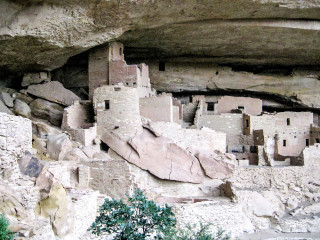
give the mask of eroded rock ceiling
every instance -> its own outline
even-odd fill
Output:
[[[0,68],[17,72],[41,70],[51,70],[63,65],[68,58],[90,48],[107,42],[116,39],[123,41],[131,50],[128,56],[139,58],[173,58],[196,57],[219,64],[256,65],[282,65],[286,66],[303,65],[320,65],[320,0],[192,0],[180,1],[168,0],[164,1],[150,0],[83,0],[79,1],[71,0],[62,1],[52,0],[16,1],[0,0]]]

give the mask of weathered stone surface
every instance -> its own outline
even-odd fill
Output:
[[[72,104],[75,99],[76,100],[80,100],[80,98],[74,94],[74,93],[69,90],[65,89],[61,83],[56,81],[51,81],[53,82],[43,83],[45,84],[32,85],[28,87],[27,92],[32,95],[54,102],[67,106],[73,105]]]
[[[198,183],[202,181],[204,177],[198,160],[192,154],[176,145],[176,144],[161,136],[156,136],[148,129],[144,128],[143,133],[140,135],[133,138],[128,142],[123,141],[115,134],[105,131],[101,138],[102,141],[106,143],[109,147],[115,151],[126,160],[148,171],[161,179],[175,180],[177,181]]]
[[[52,69],[62,65],[69,57],[86,49],[111,40],[118,37],[126,31],[128,32],[124,39],[133,46],[163,50],[165,56],[169,54],[174,55],[192,54],[210,56],[221,62],[231,59],[235,62],[244,62],[247,57],[255,64],[263,61],[271,63],[309,63],[318,64],[319,44],[318,32],[319,6],[318,1],[278,0],[263,1],[246,0],[239,2],[230,1],[216,2],[205,0],[200,5],[197,1],[189,0],[182,3],[169,1],[151,2],[123,1],[119,4],[113,1],[103,1],[98,3],[90,1],[81,2],[75,1],[62,2],[52,1],[46,1],[41,5],[36,1],[17,1],[1,0],[1,9],[5,9],[1,17],[0,33],[2,37],[0,51],[0,56],[3,65],[15,70],[28,70],[32,64],[35,69]]]
[[[92,148],[93,147],[89,147],[85,146],[82,150],[87,156],[89,158],[93,158],[94,155],[100,151],[100,150]]]
[[[24,102],[18,99],[16,99],[14,103],[14,109],[15,113],[19,115],[24,117],[29,118],[31,117],[31,110],[29,106]]]
[[[0,112],[2,112],[8,114],[13,115],[12,111],[9,109],[8,108],[0,99]]]
[[[40,72],[38,73],[25,73],[22,81],[21,86],[24,87],[34,84],[39,84],[45,81],[50,81],[50,77],[47,72]]]
[[[87,155],[80,149],[78,148],[74,148],[66,154],[64,158],[64,160],[77,161],[81,160],[82,159],[87,159]]]
[[[206,175],[213,179],[224,179],[232,176],[233,173],[235,169],[235,165],[234,162],[231,162],[231,159],[227,159],[224,155],[220,154],[220,157],[217,153],[203,152],[198,153],[200,154],[195,154],[204,170]]]
[[[48,124],[47,123],[34,120],[32,122],[32,133],[37,136],[41,138],[47,138],[48,135],[53,134],[60,134],[61,132],[61,130],[53,127]]]
[[[54,183],[51,188],[48,197],[39,202],[35,212],[44,217],[49,218],[52,225],[53,230],[58,237],[62,237],[66,235],[73,229],[74,219],[74,208],[72,203],[68,196],[66,191],[60,183]]]
[[[41,99],[37,99],[32,102],[29,105],[31,109],[33,115],[39,118],[41,118],[47,120],[54,125],[59,126],[61,126],[62,119],[63,113],[64,108],[61,105],[54,103]]]
[[[20,169],[21,172],[25,175],[27,175],[31,177],[38,177],[44,166],[38,159],[32,156],[30,152],[26,151],[23,157],[18,161]]]
[[[9,93],[4,92],[0,92],[0,101],[1,99],[3,103],[8,107],[12,107],[14,106],[12,97],[11,97]]]
[[[63,160],[65,156],[68,152],[72,150],[72,144],[67,135],[63,134],[58,134],[54,135],[48,135],[47,146],[47,152],[49,155],[51,159],[58,160]]]

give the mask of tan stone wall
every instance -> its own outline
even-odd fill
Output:
[[[165,123],[157,122],[159,123],[152,122],[151,126],[155,131],[168,138],[183,148],[187,149],[187,148],[203,150],[213,152],[211,151],[217,150],[222,151],[220,152],[225,153],[226,149],[226,134],[222,132],[215,131],[208,128],[204,128],[200,130],[196,129],[187,129],[181,128],[181,126],[175,123]]]
[[[173,105],[172,98],[171,96],[167,96],[162,96],[147,98],[141,98],[139,99],[140,111],[140,115],[147,118],[152,119],[150,120],[154,121],[173,122]]]
[[[261,114],[262,110],[262,100],[256,98],[242,97],[222,96],[218,101],[218,102],[215,107],[216,107],[216,113],[218,114],[227,113],[231,113],[231,110],[236,109],[243,107],[243,112],[244,112],[251,115],[257,115]]]
[[[109,45],[104,45],[106,46],[102,46],[91,49],[89,55],[88,67],[89,81],[89,99],[92,99],[94,91],[96,88],[100,87],[109,83],[109,56]]]
[[[139,100],[136,88],[125,87],[122,85],[117,86],[104,86],[99,88],[95,90],[93,101],[96,114],[97,128],[97,132],[98,134],[102,132],[102,129],[113,131],[125,140],[127,140],[138,134],[142,132],[142,127],[141,118],[139,112]],[[106,108],[108,104],[109,109]],[[106,101],[110,101],[107,104]]]
[[[32,125],[30,120],[19,116],[9,115],[5,113],[0,112],[0,177],[11,178],[15,178],[13,174],[19,174],[18,165],[17,160],[22,157],[25,151],[31,150],[32,146]]]

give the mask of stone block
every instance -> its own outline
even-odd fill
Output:
[[[28,93],[35,96],[51,101],[57,103],[61,104],[65,106],[70,106],[75,100],[79,100],[81,99],[77,96],[71,91],[63,87],[61,83],[56,81],[52,81],[47,83],[34,85],[30,85],[27,90]]]
[[[29,105],[31,109],[33,115],[39,118],[47,120],[54,125],[59,126],[61,126],[62,119],[63,113],[64,108],[61,105],[54,103],[41,99],[36,99]]]
[[[54,135],[48,135],[47,146],[47,152],[52,160],[63,160],[65,156],[68,152],[72,150],[72,144],[67,135],[63,134],[58,134]]]
[[[31,110],[29,106],[24,102],[18,99],[16,99],[14,103],[14,109],[15,113],[19,115],[24,117],[29,118],[31,117]]]

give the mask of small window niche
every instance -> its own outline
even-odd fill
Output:
[[[122,56],[122,48],[120,48],[119,51],[119,55]]]
[[[159,71],[165,71],[165,62],[159,62]]]
[[[110,100],[105,100],[105,110],[109,110],[110,108]]]
[[[290,118],[287,118],[286,123],[287,121],[287,126],[291,125],[290,124]]]
[[[244,110],[244,106],[238,106],[238,110],[242,110],[243,111]]]
[[[249,119],[246,119],[246,128],[249,128]]]
[[[309,139],[306,139],[306,146],[309,147]]]
[[[318,138],[314,139],[316,140],[316,143],[320,143],[320,139]]]
[[[207,102],[207,111],[214,111],[214,102]]]
[[[283,140],[283,147],[286,147],[287,143],[286,140]]]

